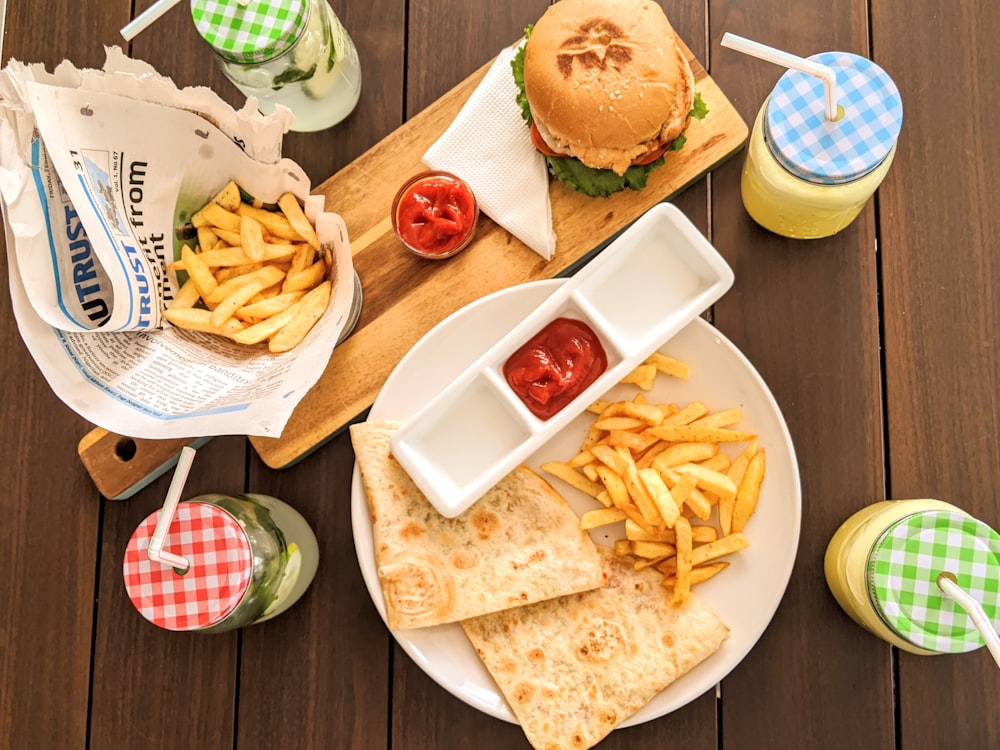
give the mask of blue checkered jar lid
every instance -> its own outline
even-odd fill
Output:
[[[199,33],[218,54],[228,60],[243,64],[253,64],[266,61],[284,52],[295,43],[304,29],[308,19],[309,0],[191,0],[192,17]]]
[[[828,52],[812,56],[807,59],[830,67],[836,74],[836,100],[844,114],[836,121],[827,120],[824,83],[819,77],[791,69],[779,79],[769,99],[764,125],[765,136],[771,153],[789,172],[802,179],[816,184],[833,185],[859,179],[877,167],[894,147],[902,124],[902,102],[895,84],[882,68],[866,58],[846,52]]]
[[[968,652],[986,644],[971,616],[937,585],[939,573],[952,573],[959,587],[981,604],[986,616],[995,628],[1000,628],[1000,535],[984,523],[964,513],[949,511],[920,512],[902,519],[886,530],[873,546],[869,556],[866,574],[869,597],[884,622],[904,639],[926,650],[942,653]]]

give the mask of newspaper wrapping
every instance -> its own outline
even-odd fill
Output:
[[[4,215],[12,305],[22,339],[53,391],[85,419],[114,432],[141,438],[198,437],[228,434],[279,436],[297,403],[321,375],[337,342],[354,320],[356,287],[346,226],[338,215],[323,211],[323,198],[310,195],[310,179],[299,165],[281,157],[281,141],[293,116],[285,109],[267,117],[260,115],[252,98],[237,112],[207,88],[179,88],[144,63],[125,57],[118,48],[108,48],[104,70],[78,69],[66,61],[49,74],[42,66],[10,62],[0,73],[0,197]],[[231,179],[265,206],[290,191],[302,200],[324,246],[334,254],[332,301],[323,318],[295,350],[278,355],[213,335],[180,330],[161,320],[161,312],[178,290],[178,279],[168,267],[178,256],[190,218]]]

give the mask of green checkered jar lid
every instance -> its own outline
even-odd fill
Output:
[[[936,583],[941,572],[952,572],[960,587],[980,603],[993,626],[1000,629],[1000,535],[985,524],[965,514],[949,511],[930,511],[913,514],[893,524],[876,541],[868,558],[867,572],[868,594],[881,619],[902,638],[921,648],[938,653],[956,653],[974,650],[986,644],[972,619],[959,604],[945,594]]]
[[[198,32],[217,53],[228,60],[243,64],[261,63],[283,53],[295,43],[304,29],[308,18],[308,4],[307,0],[191,0],[191,10],[193,19]]]

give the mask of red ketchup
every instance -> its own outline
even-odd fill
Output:
[[[461,180],[453,175],[443,172],[427,172],[415,176],[402,187],[395,198],[392,211],[393,224],[399,238],[411,251],[424,257],[443,258],[452,256],[465,247],[472,237],[478,217],[477,203],[469,187]]]
[[[597,336],[589,326],[581,321],[568,318],[557,318],[543,328],[510,356],[504,365],[503,372],[508,384],[533,414],[544,420],[551,418],[596,380],[607,368],[607,355]]]

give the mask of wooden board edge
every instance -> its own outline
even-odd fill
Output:
[[[196,438],[161,440],[130,438],[96,428],[81,439],[78,446],[78,455],[102,495],[109,499],[126,499],[175,465],[181,447],[185,445],[201,445],[212,438]],[[385,381],[381,377],[366,393],[366,398],[353,401],[342,409],[328,428],[303,430],[297,438],[280,437],[276,438],[250,437],[250,441],[262,461],[271,468],[281,469],[293,466],[336,435],[350,423],[362,417]],[[385,148],[389,139],[399,136],[402,131],[420,128],[445,102],[460,108],[460,102],[469,96],[485,75],[493,63],[492,59],[430,105],[373,146],[366,154]],[[727,134],[732,146],[723,157],[709,164],[663,200],[669,200],[735,154],[745,144],[749,131],[745,122],[737,115],[742,126],[742,132]],[[726,106],[732,106],[685,43],[678,37],[678,43],[694,71],[697,85],[706,85],[721,95]],[[122,440],[134,448],[134,455],[125,461],[121,456]],[[313,189],[322,192],[324,186],[341,177],[338,171]],[[586,257],[607,244],[610,239],[595,247]]]
[[[283,469],[294,465],[334,437],[349,424],[360,419],[371,405],[390,373],[386,373],[369,387],[364,398],[354,400],[333,412],[326,410],[316,411],[323,417],[310,425],[294,425],[294,436],[287,432],[277,438],[252,436],[248,439],[260,458],[270,468]],[[701,179],[707,174],[739,153],[745,144],[749,133],[746,123],[741,120],[743,126],[742,131],[733,134],[731,146],[723,156],[692,176],[674,192],[662,199],[665,203]],[[572,271],[612,241],[624,228],[579,258],[566,272]],[[304,413],[297,411],[291,419],[302,418]],[[302,402],[310,398],[308,393]],[[406,353],[402,351],[400,358]]]
[[[78,442],[77,451],[81,461],[101,495],[109,500],[123,500],[130,497],[176,465],[181,449],[187,445],[197,448],[208,442],[211,437],[166,439],[142,439],[126,437],[96,426]]]

